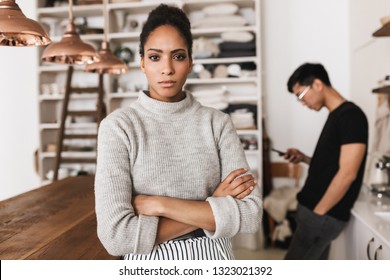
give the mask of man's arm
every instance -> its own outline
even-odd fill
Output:
[[[360,143],[355,143],[351,144],[346,144],[341,146],[341,149],[339,161],[339,169],[335,176],[332,180],[327,190],[324,195],[318,203],[314,209],[314,212],[320,215],[324,215],[335,205],[340,201],[348,190],[351,184],[355,179],[357,175],[366,150],[366,144]]]

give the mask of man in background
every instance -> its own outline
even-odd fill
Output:
[[[296,69],[289,79],[287,84],[289,92],[293,93],[301,104],[315,111],[319,111],[324,107],[328,110],[329,114],[318,141],[312,157],[307,156],[297,149],[289,147],[284,157],[291,162],[296,163],[303,162],[309,165],[308,175],[302,190],[298,193],[297,228],[294,234],[287,253],[284,259],[328,259],[331,242],[341,233],[350,217],[350,211],[359,194],[363,176],[367,153],[368,131],[368,124],[366,116],[358,106],[347,100],[332,87],[326,69],[320,64],[305,63]]]

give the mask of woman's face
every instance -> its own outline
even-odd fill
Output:
[[[182,88],[187,78],[188,73],[192,71],[192,61],[189,56],[187,47],[184,39],[174,26],[164,25],[155,29],[149,36],[144,45],[144,55],[141,59],[141,69],[145,74],[149,83],[150,97],[165,102],[177,102],[183,99],[184,95],[182,92]]]

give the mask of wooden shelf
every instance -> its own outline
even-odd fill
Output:
[[[68,129],[96,129],[96,123],[71,123],[68,125]],[[59,123],[41,123],[39,126],[40,130],[52,130],[61,128]]]
[[[257,63],[257,57],[230,57],[226,58],[212,58],[198,59],[200,58],[194,59],[194,63],[197,64],[226,64],[239,63],[243,63],[250,62]]]
[[[237,134],[240,135],[256,135],[259,131],[255,128],[251,128],[253,129],[237,129]]]
[[[202,84],[200,85],[209,84],[235,84],[252,83],[256,84],[257,82],[257,78],[255,77],[240,77],[242,78],[237,77],[233,77],[231,78],[209,78],[205,79],[193,78],[188,78],[187,80],[187,84],[195,85],[196,84]]]
[[[51,94],[53,95],[46,94],[42,94],[39,96],[39,100],[42,102],[43,101],[59,101],[64,99],[64,95],[62,94]],[[80,94],[73,94],[75,95],[71,97],[70,100],[86,100],[91,99],[93,100],[97,98],[97,93],[87,93],[82,94],[78,93]],[[92,92],[92,88],[85,89],[87,90],[90,89],[91,91]]]
[[[256,33],[256,28],[255,26],[247,25],[249,26],[245,26],[231,27],[233,26],[226,27],[222,27],[202,28],[192,28],[191,31],[194,37],[207,36],[219,36],[221,33],[226,32],[239,32],[246,31]]]
[[[121,93],[110,93],[109,96],[110,99],[115,99],[115,98],[119,99],[126,98],[138,98],[139,94],[139,92],[123,92]]]
[[[214,66],[247,63],[255,64],[256,70],[247,73],[245,77],[233,77],[200,79],[190,78],[186,80],[185,89],[192,91],[210,90],[211,95],[216,88],[225,86],[228,94],[226,96],[228,102],[236,105],[240,104],[257,105],[257,124],[261,121],[262,70],[261,49],[260,0],[166,0],[165,2],[182,8],[187,14],[199,12],[207,6],[219,4],[234,4],[240,9],[252,9],[257,17],[246,25],[231,26],[232,24],[222,22],[220,26],[205,26],[193,24],[192,34],[195,39],[203,37],[220,42],[223,32],[248,32],[252,34],[256,43],[256,50],[252,56],[194,58],[194,63],[201,64],[211,71]],[[157,0],[131,1],[114,3],[110,0],[107,6],[108,17],[107,32],[107,38],[113,50],[120,46],[130,48],[133,52],[134,60],[128,64],[131,69],[128,73],[115,78],[110,76],[104,76],[106,109],[108,114],[119,108],[127,107],[138,98],[139,94],[135,89],[146,89],[148,84],[145,75],[141,72],[139,55],[137,51],[139,44],[140,28],[119,28],[117,17],[126,17],[125,22],[133,18],[141,25],[150,11],[162,2]],[[55,142],[56,135],[60,132],[59,118],[64,95],[40,94],[38,100],[40,119],[39,127],[40,139],[39,173],[42,181],[47,180],[47,175],[53,168],[55,153],[46,151],[47,145]],[[68,5],[57,7],[43,7],[47,1],[39,0],[37,10],[37,18],[51,27],[54,36],[50,38],[54,41],[62,40],[63,35],[61,22],[67,22],[69,15],[69,9]],[[56,84],[63,88],[69,66],[55,63],[44,63],[39,60],[39,66],[38,79],[41,84],[51,85]],[[74,115],[95,116],[96,112],[83,110],[89,108],[94,110],[97,88],[89,88],[85,94],[73,94],[71,98],[73,111],[68,112],[69,117]],[[67,123],[67,133],[73,133],[69,142],[79,142],[83,139],[90,139],[97,131],[97,126],[93,118],[78,118],[73,121],[87,121],[79,123]],[[246,150],[245,154],[250,158],[249,165],[257,174],[261,174],[262,163],[261,154],[261,147],[262,131],[255,126],[247,129],[237,129],[237,134],[256,138],[259,143],[258,150]],[[104,27],[103,4],[93,4],[91,5],[73,5],[73,11],[74,17],[84,17],[96,27]],[[75,87],[83,87],[96,84],[96,73],[85,73],[85,65],[73,65],[75,78],[71,91],[84,91]],[[62,152],[62,157],[71,164],[76,162],[86,166],[93,172],[92,164],[96,161],[96,154],[78,154],[74,151]],[[82,34],[81,39],[98,46],[105,34]],[[116,85],[126,91],[114,92]],[[46,91],[44,87],[40,93],[56,91]]]
[[[388,23],[386,24],[372,34],[374,35],[372,36],[377,37],[381,37],[390,36],[390,23]]]
[[[76,159],[80,159],[95,160],[97,155],[96,151],[79,152],[71,151],[65,151],[61,153],[62,158],[67,159],[73,160]],[[41,155],[42,158],[55,158],[55,152],[42,152]]]
[[[101,4],[95,4],[93,5],[74,5],[73,8],[73,12],[75,17],[98,16],[103,16],[103,5]],[[67,18],[69,15],[69,8],[66,4],[66,6],[56,7],[46,7],[38,8],[37,11],[38,17],[62,18]]]
[[[372,93],[385,93],[390,94],[390,85],[388,86],[386,86],[378,88],[372,90]]]

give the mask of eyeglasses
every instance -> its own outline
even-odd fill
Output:
[[[297,100],[297,101],[302,102],[304,97],[311,88],[311,86],[307,86],[299,95],[298,93]]]

